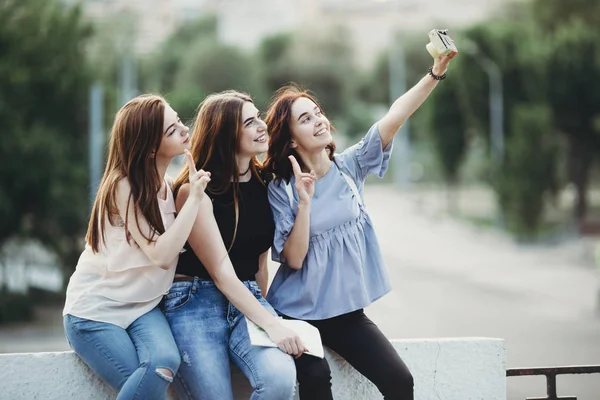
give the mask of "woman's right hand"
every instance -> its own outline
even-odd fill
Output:
[[[299,336],[293,331],[286,327],[278,321],[274,325],[267,329],[266,331],[271,340],[277,345],[279,349],[288,354],[293,355],[297,358],[303,354],[307,350]]]
[[[294,156],[290,155],[289,159],[291,163],[294,174],[295,180],[295,187],[297,191],[299,199],[299,203],[304,205],[308,205],[311,201],[314,194],[315,184],[316,179],[314,171],[312,171],[309,173],[303,173],[297,161]]]
[[[195,165],[193,158],[191,154],[188,150],[185,150],[185,156],[189,171],[190,197],[194,197],[201,200],[205,193],[205,189],[210,181],[210,177],[211,173],[203,170],[197,171]]]

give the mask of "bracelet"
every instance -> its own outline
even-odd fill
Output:
[[[434,79],[438,81],[442,80],[446,78],[446,73],[442,74],[443,75],[438,76],[433,73],[433,67],[429,67],[428,72],[429,75]]]

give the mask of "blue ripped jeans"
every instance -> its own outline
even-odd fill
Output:
[[[173,380],[172,376],[176,374],[180,363],[180,356],[166,320],[158,307],[136,319],[126,330],[114,324],[84,319],[68,314],[63,319],[66,336],[71,346],[83,361],[107,383],[118,391],[118,400],[134,399],[147,400],[165,400],[168,386]],[[161,369],[171,371],[171,375],[165,374]]]
[[[168,294],[163,300],[161,306],[169,323],[182,358],[181,366],[174,382],[174,386],[180,399],[207,400],[233,400],[231,380],[230,360],[247,376],[254,390],[250,400],[291,400],[294,394],[296,381],[295,365],[291,357],[277,348],[251,346],[245,316],[231,304],[212,281],[200,280],[196,278],[192,281],[174,282]],[[255,281],[243,281],[244,284],[263,306],[276,316],[273,309],[262,296],[259,288]]]

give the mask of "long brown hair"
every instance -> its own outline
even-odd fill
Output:
[[[207,187],[206,192],[214,196],[226,193],[233,183],[233,195],[235,215],[235,225],[233,237],[229,249],[233,246],[237,231],[239,216],[239,205],[238,200],[240,171],[238,167],[237,156],[240,144],[242,127],[242,109],[246,102],[254,103],[249,95],[231,90],[209,95],[199,106],[192,133],[192,147],[191,152],[197,169],[203,169],[211,172],[211,179]],[[175,197],[183,184],[189,182],[189,170],[186,165],[174,184],[174,191]],[[264,184],[261,174],[262,165],[257,158],[253,157],[250,163],[251,173]]]
[[[299,98],[304,97],[312,101],[323,111],[318,101],[306,90],[297,85],[292,83],[277,90],[274,94],[265,119],[268,128],[269,136],[269,146],[267,156],[264,163],[264,168],[267,173],[274,174],[276,178],[289,182],[293,174],[292,167],[288,157],[293,154],[303,171],[305,168],[305,164],[295,149],[291,148],[291,129],[292,105]],[[326,146],[330,160],[333,160],[335,149],[335,144],[333,141]]]
[[[107,164],[94,202],[86,236],[86,240],[95,252],[99,252],[100,244],[105,241],[105,228],[106,218],[113,226],[121,223],[116,203],[116,192],[119,181],[124,178],[128,179],[131,189],[125,216],[124,227],[128,226],[129,203],[133,203],[137,227],[145,238],[150,242],[157,233],[161,235],[165,231],[158,204],[157,195],[162,185],[153,155],[157,152],[163,137],[164,112],[166,102],[162,97],[155,95],[141,95],[127,102],[117,113],[111,130]],[[151,232],[141,232],[138,215],[143,216],[151,227]],[[127,242],[131,237],[127,233]]]

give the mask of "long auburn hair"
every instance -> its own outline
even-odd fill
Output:
[[[295,149],[291,148],[291,144],[292,138],[291,134],[292,106],[297,99],[303,97],[312,101],[322,110],[321,106],[314,96],[311,95],[308,90],[305,89],[293,83],[280,88],[273,95],[265,120],[268,128],[269,136],[269,144],[267,156],[264,162],[264,166],[265,172],[272,174],[278,179],[283,179],[288,183],[293,175],[292,167],[288,157],[293,154],[303,171],[305,168],[305,164]],[[332,140],[326,147],[330,160],[333,160],[335,149],[335,144]]]
[[[242,126],[242,109],[246,102],[254,103],[251,97],[247,94],[231,90],[212,94],[205,98],[199,106],[192,133],[192,144],[191,153],[195,162],[196,170],[203,169],[211,172],[211,179],[207,187],[206,192],[213,196],[225,194],[233,185],[233,196],[235,215],[235,224],[233,238],[228,250],[233,246],[236,237],[239,218],[239,203],[238,198],[240,173],[237,161],[237,155],[240,146]],[[174,183],[174,193],[176,197],[183,184],[189,182],[189,169],[186,165]],[[262,166],[258,158],[252,157],[250,164],[251,173],[263,184],[265,183],[261,175]]]
[[[119,215],[116,202],[116,193],[118,184],[121,179],[128,179],[131,188],[124,221],[125,230],[128,225],[129,205],[133,204],[137,226],[144,238],[151,242],[157,233],[161,235],[165,231],[158,204],[157,196],[162,184],[153,154],[157,152],[163,137],[164,112],[166,102],[162,97],[155,95],[141,95],[127,102],[117,113],[111,130],[107,163],[93,206],[86,236],[86,240],[94,252],[98,252],[101,244],[105,242],[106,219],[113,226],[123,223]],[[143,216],[151,227],[151,232],[142,232],[137,215]],[[127,233],[126,237],[129,244],[131,236]]]

